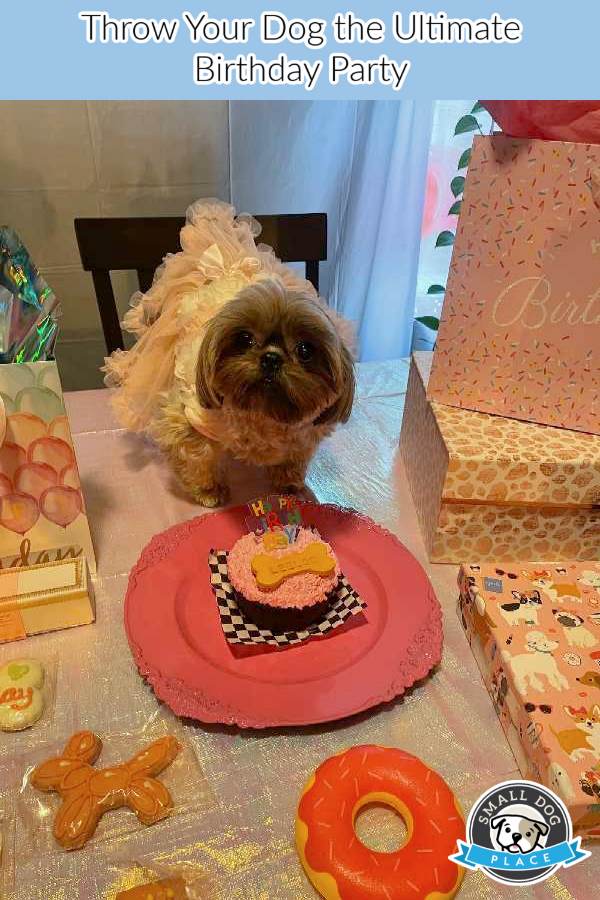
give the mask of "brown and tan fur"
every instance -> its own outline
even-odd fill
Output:
[[[303,487],[307,466],[320,441],[333,430],[336,424],[348,420],[354,397],[353,359],[339,331],[337,320],[309,293],[287,287],[277,278],[265,278],[246,287],[208,322],[199,352],[196,389],[201,406],[207,411],[215,439],[205,436],[191,426],[180,403],[166,402],[150,433],[167,454],[183,488],[204,506],[220,505],[227,495],[222,463],[225,452],[234,458],[266,467],[275,491],[297,491]]]
[[[551,579],[544,577],[538,577],[532,583],[545,593],[552,603],[556,603],[563,599],[569,599],[577,602],[581,602],[581,593],[577,584],[554,583]]]
[[[583,707],[579,709],[569,706],[564,707],[565,712],[575,721],[575,728],[564,729],[557,732],[551,729],[559,742],[564,752],[576,763],[586,752],[593,754],[596,758],[600,758],[600,709],[599,705],[593,705],[588,711]]]

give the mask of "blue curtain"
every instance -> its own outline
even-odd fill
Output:
[[[409,101],[354,101],[234,102],[230,103],[231,169],[231,200],[238,210],[268,213],[299,212],[327,212],[329,232],[328,261],[321,266],[321,292],[332,306],[357,324],[360,359],[375,360],[406,356],[410,351],[426,172],[432,120],[432,104]]]

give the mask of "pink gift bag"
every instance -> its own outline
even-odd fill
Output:
[[[428,390],[428,398],[449,405],[600,435],[600,145],[520,138],[498,134],[475,139],[462,203],[439,334]]]
[[[23,564],[36,562],[42,551],[74,545],[83,548],[90,570],[95,571],[95,558],[69,423],[66,415],[58,370],[55,361],[41,361],[33,363],[0,365],[0,559],[14,555],[17,563],[25,553],[27,557]]]

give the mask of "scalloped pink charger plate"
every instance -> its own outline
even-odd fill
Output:
[[[344,574],[368,604],[365,612],[329,635],[283,649],[240,655],[225,640],[209,578],[207,559],[210,548],[229,549],[245,530],[245,506],[205,515],[174,527],[154,537],[131,572],[125,604],[125,626],[132,653],[142,676],[150,682],[157,696],[177,714],[205,722],[231,724],[251,728],[309,725],[344,718],[396,697],[428,674],[441,658],[443,636],[441,610],[424,570],[396,537],[363,515],[334,506],[304,503],[303,515],[334,548]]]

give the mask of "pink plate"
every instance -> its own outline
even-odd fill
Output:
[[[157,696],[179,715],[201,720],[255,728],[313,724],[344,718],[399,695],[428,674],[441,658],[442,642],[441,610],[422,567],[392,534],[360,514],[331,505],[302,504],[304,520],[316,526],[324,538],[333,545],[345,575],[368,605],[365,613],[332,634],[281,650],[274,648],[243,655],[226,642],[220,624],[216,601],[210,586],[207,559],[210,548],[229,549],[244,531],[244,506],[216,512],[176,526],[154,537],[131,572],[125,604],[125,625],[131,649],[142,676],[150,682]]]

